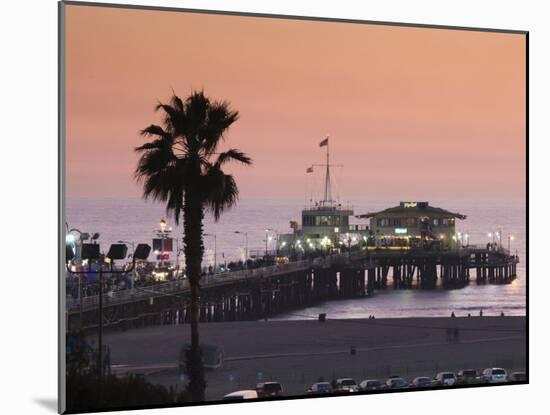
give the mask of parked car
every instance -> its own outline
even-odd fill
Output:
[[[456,384],[457,384],[457,379],[456,375],[452,372],[441,372],[436,375],[436,376],[433,381],[434,386],[435,385],[444,386],[452,386]]]
[[[333,392],[332,385],[328,382],[318,382],[311,385],[311,386],[307,391],[308,394],[324,394],[331,393]]]
[[[508,377],[508,381],[511,382],[526,382],[527,380],[527,376],[526,372],[520,371],[516,372],[512,372]]]
[[[420,388],[431,387],[432,385],[432,379],[428,377],[416,377],[411,383],[408,387],[415,388]]]
[[[368,391],[384,389],[383,388],[384,383],[379,380],[373,379],[368,379],[361,382],[360,381],[359,387],[358,387],[360,391]]]
[[[505,369],[499,368],[486,368],[481,375],[481,380],[486,383],[501,383],[507,381],[507,373]]]
[[[241,390],[239,391],[233,392],[224,396],[223,400],[239,400],[254,399],[258,398],[258,393],[254,390]]]
[[[457,383],[460,384],[471,384],[480,383],[480,375],[479,375],[477,370],[473,369],[462,369],[464,370],[460,370],[457,374]]]
[[[283,392],[282,385],[278,382],[263,382],[256,385],[256,391],[259,398],[274,397],[278,397],[283,396]]]
[[[335,391],[340,393],[345,392],[343,393],[357,392],[358,390],[358,386],[354,379],[350,378],[341,378],[336,380],[336,384]]]
[[[385,390],[386,389],[404,389],[408,388],[408,383],[404,378],[395,376],[396,377],[391,377],[387,379],[384,385]]]

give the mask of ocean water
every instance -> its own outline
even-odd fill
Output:
[[[481,308],[485,315],[497,315],[502,311],[507,315],[524,315],[526,300],[526,274],[525,270],[526,250],[526,208],[522,201],[501,200],[432,200],[429,204],[467,215],[467,220],[457,222],[457,231],[469,234],[469,244],[486,244],[490,239],[487,233],[498,231],[502,233],[503,246],[507,247],[508,235],[513,235],[511,250],[519,255],[518,277],[513,283],[506,285],[477,285],[473,280],[468,287],[454,290],[397,290],[389,289],[376,291],[373,296],[366,298],[328,302],[277,317],[283,319],[302,319],[323,312],[330,318],[364,318],[372,314],[377,317],[448,316],[452,311],[457,315],[478,314]],[[76,198],[67,200],[66,219],[70,228],[76,228],[84,232],[100,232],[101,251],[107,251],[110,244],[121,240],[150,243],[161,218],[166,218],[173,229],[173,239],[181,241],[182,226],[176,226],[173,219],[167,216],[162,205],[136,198]],[[245,250],[245,233],[248,233],[248,245],[249,253],[265,251],[266,229],[273,229],[280,233],[290,232],[289,221],[300,220],[300,213],[305,204],[303,199],[241,199],[237,206],[223,215],[216,224],[208,214],[205,219],[205,232],[216,236],[217,263],[227,262],[243,257]],[[356,214],[374,211],[397,205],[399,200],[382,200],[356,199],[350,201]],[[207,236],[205,240],[205,254],[204,265],[211,265],[214,260],[214,236]],[[274,242],[268,241],[268,249],[274,249]],[[352,223],[366,224],[366,221],[356,220]]]

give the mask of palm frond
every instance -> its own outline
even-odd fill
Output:
[[[221,153],[220,153],[215,164],[218,166],[221,166],[227,162],[234,160],[246,165],[250,165],[252,163],[252,159],[242,152],[236,149],[230,149],[226,151]]]
[[[207,121],[207,116],[210,105],[210,100],[205,96],[203,90],[193,92],[186,100],[184,106],[186,118],[188,119],[188,126],[189,128],[187,132],[188,136],[188,140],[196,141],[193,146],[198,148],[200,145],[198,134]]]
[[[183,102],[179,96],[178,96],[174,93],[171,99],[171,105],[179,111],[182,112],[184,112],[184,106]]]
[[[157,125],[153,124],[152,124],[140,131],[140,135],[145,136],[157,136],[165,139],[169,139],[171,138],[171,134],[163,129],[163,128]]]
[[[239,117],[238,111],[231,110],[228,102],[222,101],[224,102],[215,102],[210,108],[208,112],[208,121],[200,133],[201,137],[204,142],[205,151],[209,154],[215,152],[219,143],[224,137],[226,131]]]
[[[202,177],[202,182],[203,200],[207,209],[213,214],[215,221],[218,221],[222,213],[234,206],[238,199],[239,190],[232,175],[226,174],[218,167],[214,166]]]
[[[179,135],[184,130],[186,125],[184,112],[180,111],[176,108],[172,106],[167,104],[160,103],[156,106],[156,110],[162,109],[164,111],[165,115],[163,119],[163,122],[165,126],[165,129],[169,131],[175,136]]]
[[[159,138],[150,142],[145,143],[140,146],[134,148],[134,151],[139,152],[155,150],[163,151],[170,151],[171,147],[171,143],[166,141],[168,140],[163,138]]]

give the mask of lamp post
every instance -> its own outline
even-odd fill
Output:
[[[68,223],[66,222],[67,233],[66,236],[66,243],[74,244],[74,259],[78,259],[82,260],[82,245],[84,241],[90,239],[90,233],[83,232],[76,228],[69,229]],[[82,281],[82,275],[78,274],[78,296],[79,306],[80,322],[82,327],[83,311]],[[92,233],[91,239],[95,245],[100,235],[99,233]],[[79,237],[77,237],[72,233],[77,233]]]
[[[267,244],[268,240],[271,240],[270,237],[268,239],[268,233],[271,232],[275,234],[275,239],[276,253],[277,257],[279,255],[278,251],[278,247],[277,247],[279,239],[279,235],[277,231],[273,229],[269,228],[265,230],[266,234],[266,257],[267,255]]]
[[[515,239],[513,235],[509,235],[508,238],[508,251],[510,254],[511,250],[511,241],[513,241]]]
[[[245,265],[247,264],[248,256],[248,234],[247,232],[235,231],[233,232],[236,234],[241,234],[245,236],[245,262],[244,260]]]
[[[77,241],[81,242],[81,238],[82,232],[79,230],[74,228],[67,231],[66,238],[66,244],[74,245],[74,255],[76,259],[78,252]],[[82,328],[83,322],[83,302],[82,291],[81,276],[79,273],[78,278],[78,291],[79,311],[79,315],[80,325]],[[78,234],[78,239],[71,233],[76,231]],[[66,222],[67,228],[68,229],[68,225]]]
[[[292,243],[292,252],[294,256],[294,260],[297,260],[298,256],[298,253],[297,248],[301,247],[301,241],[299,238]]]
[[[269,232],[266,228],[265,233],[266,233],[265,238],[265,254],[264,256],[267,261],[268,249],[268,232]]]
[[[439,235],[440,245],[440,249],[444,249],[445,241],[445,233],[444,235],[443,233]]]
[[[277,252],[279,249],[280,248],[278,247],[283,248],[283,252],[285,251],[284,249],[286,246],[286,241],[282,241],[280,245],[276,245],[278,246],[277,248]],[[278,256],[278,251],[277,254]]]
[[[216,234],[212,234],[206,233],[203,235],[206,236],[213,237],[214,241],[214,273],[216,272],[217,264],[217,238]]]

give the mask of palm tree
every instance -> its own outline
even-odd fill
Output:
[[[156,109],[164,112],[163,126],[153,124],[141,131],[141,136],[154,138],[134,150],[141,155],[135,172],[135,179],[143,185],[143,198],[166,203],[167,214],[172,214],[177,225],[183,217],[185,266],[190,288],[190,308],[191,346],[187,354],[187,369],[189,376],[188,390],[191,398],[197,401],[204,400],[205,381],[203,373],[198,331],[201,269],[204,250],[203,241],[203,220],[205,211],[211,212],[217,222],[222,213],[236,203],[238,196],[238,188],[233,176],[224,172],[222,168],[227,162],[237,161],[246,165],[251,164],[251,159],[245,154],[234,148],[220,153],[218,149],[228,129],[238,118],[238,112],[231,110],[228,101],[212,101],[201,91],[195,91],[184,101],[174,94],[168,104],[158,104]]]

